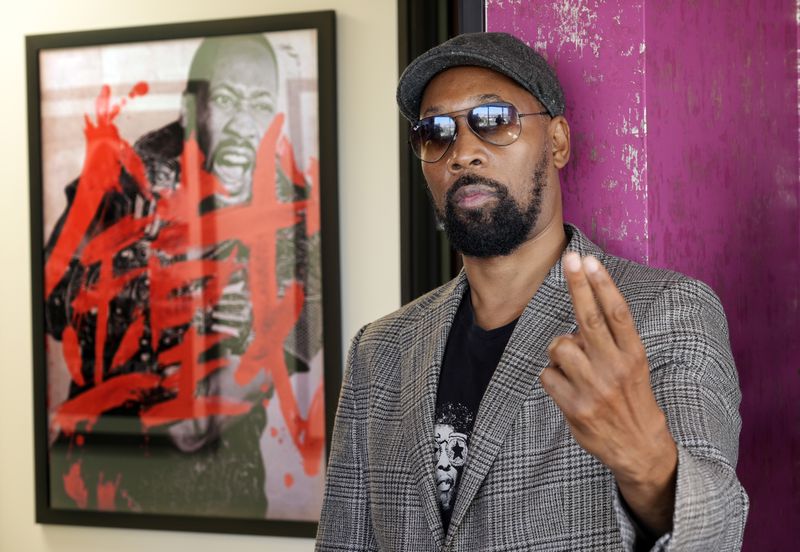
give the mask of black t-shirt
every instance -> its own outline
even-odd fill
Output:
[[[449,334],[441,369],[437,396],[434,432],[438,449],[435,454],[435,472],[437,488],[445,531],[448,528],[461,474],[467,460],[469,439],[480,402],[514,328],[516,320],[502,327],[487,331],[475,324],[469,288],[459,307]]]

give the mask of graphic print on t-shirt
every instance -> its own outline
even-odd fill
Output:
[[[460,476],[467,459],[469,434],[472,427],[473,415],[469,408],[459,403],[445,403],[437,412],[434,429],[436,442],[438,449],[435,454],[435,475],[438,495],[442,511],[448,520],[454,504]]]

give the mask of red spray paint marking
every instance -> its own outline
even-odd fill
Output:
[[[128,328],[117,350],[114,355],[111,366],[111,372],[115,371],[115,369],[124,364],[138,351],[141,339],[145,329],[144,322],[145,322],[140,309],[137,309],[133,322]]]
[[[62,476],[65,492],[75,503],[81,509],[85,509],[88,505],[88,492],[81,474],[81,462],[79,461],[72,464],[67,474]]]
[[[100,511],[116,511],[116,496],[121,480],[121,475],[117,473],[117,477],[112,481],[104,481],[104,473],[100,472],[96,490],[97,496],[97,506]]]
[[[286,473],[284,476],[284,484],[286,488],[290,488],[293,486],[294,482],[294,478],[291,473]]]
[[[294,282],[280,292],[276,272],[276,237],[278,230],[297,224],[305,216],[308,236],[319,231],[319,167],[312,158],[308,172],[311,188],[308,200],[285,203],[278,200],[275,183],[278,140],[284,116],[277,115],[260,145],[254,177],[252,201],[247,205],[226,208],[198,216],[200,200],[211,194],[226,194],[216,177],[202,170],[202,154],[194,138],[186,141],[181,159],[181,184],[177,190],[160,198],[156,206],[157,219],[166,222],[151,246],[168,255],[184,254],[187,250],[211,246],[227,240],[238,240],[251,254],[246,267],[228,260],[184,261],[164,266],[152,255],[146,269],[135,269],[115,278],[111,261],[119,251],[144,238],[144,230],[154,219],[125,217],[95,237],[85,235],[106,192],[119,190],[119,175],[122,168],[132,175],[144,197],[151,199],[143,163],[130,145],[121,138],[113,122],[124,103],[110,104],[110,89],[104,86],[96,103],[96,125],[86,118],[87,153],[75,200],[46,267],[46,295],[50,294],[76,255],[85,264],[100,263],[99,279],[80,291],[73,304],[75,323],[92,311],[97,317],[94,387],[60,406],[54,420],[69,434],[83,420],[90,427],[102,412],[138,400],[143,392],[163,386],[176,392],[175,398],[147,409],[140,415],[144,427],[217,414],[234,415],[245,413],[252,406],[218,397],[196,397],[196,383],[225,364],[221,359],[200,364],[197,357],[227,335],[198,335],[192,327],[179,345],[159,354],[159,366],[179,366],[174,375],[164,379],[154,374],[129,374],[105,379],[103,363],[110,303],[133,279],[149,272],[151,284],[151,320],[153,340],[156,344],[164,329],[190,323],[197,309],[213,307],[220,299],[223,287],[236,270],[247,268],[251,289],[254,340],[241,358],[235,376],[238,383],[247,384],[262,370],[273,380],[288,430],[303,459],[306,473],[317,473],[324,443],[322,387],[318,388],[306,419],[301,418],[283,356],[283,342],[297,322],[306,296],[300,284]],[[127,331],[108,368],[112,370],[134,354],[145,324],[140,311]],[[283,138],[279,151],[280,165],[294,184],[304,186],[306,182],[296,165],[290,144]],[[80,352],[72,341],[68,364],[74,381],[81,379]],[[147,85],[139,82],[129,94],[131,98],[147,93]],[[198,293],[177,293],[201,281]]]
[[[72,326],[67,326],[64,331],[62,336],[63,352],[68,370],[72,379],[77,385],[82,386],[86,384],[81,370],[82,362],[80,348],[77,333]]]
[[[121,190],[118,177],[122,166],[128,171],[138,185],[141,193],[147,198],[151,197],[145,175],[144,165],[128,142],[121,138],[117,128],[113,123],[119,112],[119,105],[110,106],[110,87],[104,85],[96,101],[96,125],[85,116],[86,160],[78,184],[73,207],[68,214],[58,240],[45,266],[45,297],[49,297],[55,287],[67,271],[71,259],[76,255],[89,227],[92,219],[106,192],[114,190]],[[148,87],[143,82],[134,87],[137,92],[146,93]]]
[[[139,401],[144,391],[157,389],[160,385],[161,377],[155,374],[141,373],[133,373],[113,377],[65,402],[56,410],[53,421],[67,436],[75,432],[78,423],[86,422],[88,431],[103,412],[119,407],[129,402],[135,402]]]

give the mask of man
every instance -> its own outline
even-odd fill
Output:
[[[237,217],[245,219],[253,196],[258,151],[276,116],[278,88],[277,60],[271,45],[261,34],[205,39],[196,51],[190,67],[180,120],[142,136],[133,147],[147,181],[145,186],[136,178],[136,163],[121,163],[117,187],[104,193],[94,210],[79,200],[87,175],[67,187],[68,204],[45,248],[48,264],[64,257],[55,253],[63,236],[74,235],[73,211],[94,214],[62,277],[47,298],[47,333],[64,342],[64,351],[78,349],[69,396],[58,412],[77,412],[78,421],[69,430],[56,424],[68,417],[56,414],[55,429],[62,432],[51,453],[52,503],[54,507],[123,510],[184,515],[225,515],[259,518],[265,517],[264,470],[259,441],[267,421],[262,399],[272,394],[262,358],[249,359],[259,370],[247,379],[237,372],[252,346],[265,332],[254,328],[254,298],[249,276],[253,239],[240,238],[246,231],[225,231]],[[306,238],[304,217],[298,220],[291,203],[304,198],[306,187],[279,168],[274,176],[274,189],[260,190],[285,202],[293,223],[278,222],[271,238],[281,240],[276,260],[261,277],[262,288],[273,277],[286,289],[297,278],[314,287],[295,265],[296,258],[315,260],[317,237]],[[85,262],[85,253],[108,235],[122,235],[107,259],[117,280],[102,285],[103,262]],[[298,336],[275,333],[281,356],[293,361],[292,369],[302,369],[316,346],[297,347]],[[77,408],[88,396],[110,401],[124,388],[123,400],[108,403],[94,421]],[[115,290],[93,310],[81,307],[101,287]],[[107,323],[98,323],[104,305],[108,305]],[[219,216],[209,222],[202,216],[213,212]],[[91,159],[83,173],[93,171]]]
[[[654,269],[605,254],[574,226],[563,225],[559,172],[570,159],[570,137],[560,85],[543,58],[515,38],[498,32],[459,35],[415,59],[401,76],[397,96],[401,112],[412,123],[411,144],[421,162],[433,203],[453,246],[463,253],[464,271],[452,281],[360,330],[351,346],[332,443],[325,500],[317,538],[317,550],[719,550],[739,549],[749,501],[735,475],[740,422],[737,410],[740,395],[722,308],[708,286],[675,273]],[[441,453],[436,421],[453,404],[466,407],[465,452],[463,470],[454,481],[455,498],[442,499],[435,472]]]

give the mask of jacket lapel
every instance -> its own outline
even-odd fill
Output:
[[[573,310],[560,259],[551,269],[546,278],[522,313],[512,334],[482,399],[470,439],[467,463],[461,477],[445,546],[449,545],[498,454],[515,419],[525,400],[539,383],[538,377],[549,361],[546,348],[555,336],[575,332],[576,326]],[[566,250],[578,251],[582,256],[588,254],[600,255],[601,251],[576,229],[568,226],[572,236]]]
[[[420,307],[420,314],[413,323],[409,323],[404,330],[401,341],[403,348],[401,355],[401,397],[403,440],[414,472],[415,482],[426,520],[440,548],[444,540],[444,533],[439,506],[434,475],[434,415],[439,375],[448,335],[457,310],[466,288],[466,278],[463,271],[458,277],[443,287],[439,295],[428,305]]]

